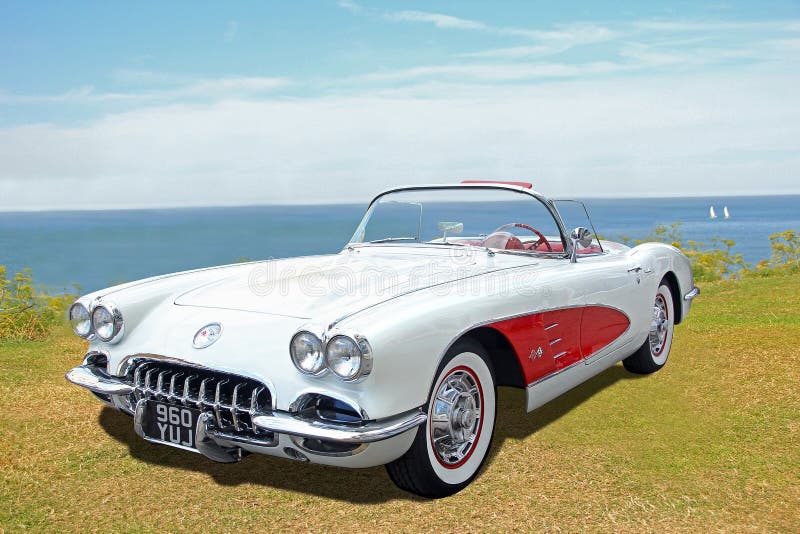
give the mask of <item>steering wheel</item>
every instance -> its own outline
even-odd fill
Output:
[[[531,226],[527,224],[521,223],[509,223],[503,225],[492,232],[493,233],[499,232],[509,228],[515,227],[522,228],[526,229],[536,234],[540,238],[529,248],[536,248],[542,244],[545,244],[549,252],[554,252],[549,242],[543,234],[538,230]]]

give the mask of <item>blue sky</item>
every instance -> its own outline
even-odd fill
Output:
[[[379,2],[332,0],[315,2],[158,3],[6,2],[0,5],[0,209],[86,208],[179,205],[362,201],[381,188],[400,183],[441,182],[467,178],[526,179],[546,194],[592,196],[800,193],[800,2]]]

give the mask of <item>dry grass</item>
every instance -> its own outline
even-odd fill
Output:
[[[656,375],[636,379],[617,366],[532,414],[524,414],[522,391],[501,390],[498,425],[492,455],[479,479],[459,495],[438,501],[423,501],[396,490],[381,468],[355,471],[307,465],[252,455],[237,465],[220,465],[190,453],[145,443],[133,433],[130,417],[101,407],[89,394],[63,382],[63,372],[80,361],[83,345],[64,329],[45,342],[2,343],[0,356],[0,531],[72,531],[77,532],[291,530],[340,531],[393,530],[484,531],[528,530],[565,531],[792,531],[800,524],[800,351],[800,276],[706,284],[689,320],[679,327],[668,366]]]

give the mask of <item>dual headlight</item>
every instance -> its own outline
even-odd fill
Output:
[[[122,315],[115,305],[107,303],[100,303],[93,307],[89,307],[81,301],[77,301],[69,308],[69,319],[74,332],[80,337],[89,339],[94,335],[106,342],[118,341],[124,325]]]
[[[313,333],[306,331],[300,331],[293,336],[290,345],[290,352],[292,360],[297,369],[306,374],[318,376],[328,369],[341,379],[348,381],[353,381],[369,374],[372,369],[372,353],[370,345],[364,337],[359,335],[352,336],[341,334],[335,335],[325,343]]]

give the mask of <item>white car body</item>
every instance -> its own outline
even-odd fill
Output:
[[[80,299],[89,310],[101,302],[120,310],[125,329],[110,343],[92,335],[85,364],[69,372],[68,379],[95,392],[112,406],[133,415],[137,407],[124,380],[133,360],[147,358],[252,378],[269,389],[270,406],[260,406],[261,417],[253,412],[253,423],[266,423],[260,430],[273,433],[274,443],[265,446],[253,432],[237,439],[233,432],[197,436],[208,445],[203,451],[217,460],[252,452],[349,467],[366,467],[389,463],[406,453],[425,415],[437,369],[450,346],[465,335],[474,335],[493,354],[497,384],[526,388],[529,412],[635,352],[648,338],[652,325],[653,297],[663,279],[672,285],[676,323],[686,317],[696,291],[688,258],[675,247],[651,242],[633,248],[602,240],[602,253],[584,255],[571,262],[568,252],[558,258],[496,253],[488,249],[393,243],[348,246],[338,254],[237,264],[151,278],[92,293]],[[303,328],[327,340],[340,332],[367,338],[372,352],[372,373],[354,381],[344,381],[330,373],[317,377],[299,372],[289,355],[290,339]],[[324,395],[350,406],[364,421],[348,423],[300,418],[297,412],[309,395]],[[221,324],[221,333],[213,344],[198,350],[192,340],[204,326]],[[343,450],[325,451],[307,445],[319,428],[318,437],[349,444]],[[544,198],[521,185],[473,184],[451,187],[507,189]],[[363,432],[364,443],[358,443],[358,432]],[[159,384],[166,398],[167,384]]]

